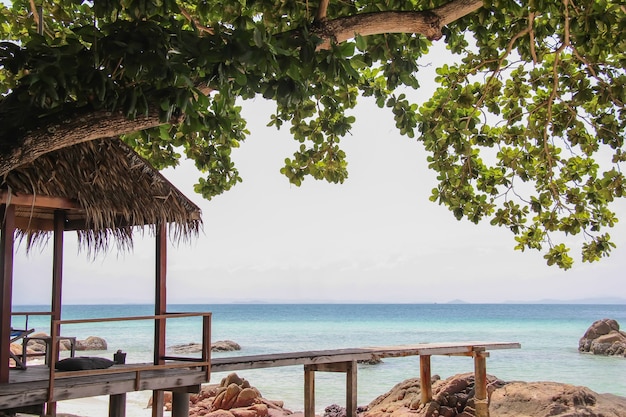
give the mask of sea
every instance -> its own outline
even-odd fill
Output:
[[[606,318],[614,319],[626,327],[626,305],[506,304],[216,304],[212,305],[168,305],[168,312],[212,312],[212,341],[231,340],[241,345],[241,351],[213,353],[214,357],[233,355],[249,355],[299,351],[424,343],[476,341],[520,342],[521,349],[491,351],[487,363],[487,373],[506,381],[551,381],[585,386],[598,393],[610,393],[626,397],[626,358],[597,356],[578,352],[578,341],[594,321]],[[84,339],[91,335],[104,338],[108,345],[108,351],[82,352],[78,354],[111,358],[119,348],[126,353],[126,363],[152,361],[153,320],[138,321],[68,324],[63,326],[61,334]],[[365,405],[406,379],[419,377],[419,357],[386,358],[379,365],[360,364],[358,371],[358,405]],[[285,401],[285,408],[295,411],[303,410],[303,372],[301,366],[238,371],[239,375],[259,389],[266,399]],[[62,314],[63,320],[153,315],[154,307],[150,305],[65,305]],[[321,411],[330,404],[345,405],[345,374],[318,372],[316,376],[316,408]],[[201,321],[197,318],[168,319],[166,332],[167,346],[201,342]],[[432,356],[431,373],[444,378],[460,373],[473,372],[473,359],[466,357]],[[49,316],[29,316],[29,327],[49,333]],[[14,306],[14,311],[46,311],[44,306]],[[211,383],[219,383],[225,374],[214,373]],[[19,324],[20,316],[15,316],[14,325]]]

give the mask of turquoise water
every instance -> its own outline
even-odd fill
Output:
[[[487,361],[487,372],[507,381],[553,381],[586,386],[597,392],[626,396],[626,358],[600,357],[578,353],[578,340],[595,320],[611,317],[626,327],[626,305],[560,305],[402,304],[398,305],[346,304],[277,305],[269,304],[213,305],[170,305],[169,312],[212,312],[212,340],[232,340],[243,346],[241,351],[214,355],[246,355],[306,350],[437,342],[470,341],[505,341],[522,343],[522,349],[493,351]],[[91,335],[102,337],[108,341],[109,351],[92,354],[111,357],[118,348],[127,352],[127,362],[151,361],[152,355],[153,322],[149,321],[136,321],[64,326],[62,333],[83,339]],[[364,405],[405,379],[419,376],[419,359],[415,357],[387,359],[379,365],[360,365],[358,381],[358,402]],[[303,402],[303,373],[300,366],[238,372],[261,391],[266,398],[285,401],[287,408],[301,411]],[[148,305],[64,305],[63,319],[118,317],[151,315],[153,307]],[[344,374],[316,373],[316,406],[322,410],[326,405],[345,402]],[[197,318],[168,320],[167,346],[200,341],[201,323]],[[465,357],[432,357],[432,372],[444,378],[459,373],[473,371],[473,360]],[[48,317],[32,316],[29,324],[42,331],[49,331]],[[42,310],[42,306],[18,306],[13,311],[29,311]],[[218,382],[224,375],[214,374],[211,382]]]

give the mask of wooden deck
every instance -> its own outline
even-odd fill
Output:
[[[441,343],[326,350],[212,358],[210,372],[227,372],[253,369],[299,365],[304,366],[305,398],[305,416],[312,417],[315,413],[315,372],[341,372],[346,374],[346,407],[348,416],[356,416],[357,361],[378,357],[382,358],[393,357],[420,356],[420,377],[422,381],[430,381],[430,356],[435,355],[460,355],[474,358],[477,384],[477,398],[486,400],[486,382],[484,393],[478,387],[486,378],[486,358],[492,350],[520,348],[520,344],[512,342],[460,342],[456,343]],[[151,390],[181,390],[189,393],[198,390],[202,383],[208,382],[209,376],[205,370],[191,362],[180,362],[169,365],[176,367],[164,369],[148,364],[137,364],[117,365],[103,371],[59,372],[55,374],[52,395],[49,399],[49,368],[44,365],[31,366],[24,370],[11,370],[9,384],[0,384],[0,410],[41,404],[51,400],[58,401],[103,395],[116,395],[134,391]],[[422,401],[426,402],[432,400],[432,391],[429,383],[422,386]]]
[[[198,386],[203,383],[207,382],[206,372],[200,368],[192,367],[149,370],[147,364],[131,364],[129,365],[116,365],[109,369],[115,372],[105,373],[99,373],[92,371],[76,372],[68,373],[67,377],[62,373],[56,373],[52,400],[56,402],[65,400],[103,395],[113,395],[136,391],[149,390],[175,389],[179,387],[185,387]],[[11,370],[9,383],[0,385],[0,410],[11,408],[41,404],[48,401],[48,392],[49,368],[44,365],[29,366],[26,370]]]

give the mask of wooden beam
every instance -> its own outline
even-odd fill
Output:
[[[420,380],[421,402],[422,406],[433,400],[432,399],[431,366],[430,355],[420,355]]]
[[[15,215],[15,207],[12,205],[2,205],[0,211],[1,232],[0,237],[0,255],[2,258],[2,265],[0,269],[0,383],[8,383],[10,371],[8,358],[10,357],[10,336],[12,301],[13,265],[14,249]]]
[[[0,192],[0,204],[7,204],[19,206],[36,207],[58,209],[81,209],[77,202],[68,198],[26,194],[22,195],[14,195],[4,190]]]
[[[486,359],[490,354],[483,348],[475,348],[474,360],[475,386],[475,405],[476,417],[489,417],[487,389]]]

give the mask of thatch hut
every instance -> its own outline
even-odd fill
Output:
[[[53,253],[51,308],[51,322],[61,319],[62,293],[63,236],[65,231],[76,231],[81,246],[91,255],[116,245],[123,249],[132,247],[133,230],[146,227],[156,238],[155,316],[166,314],[166,257],[167,235],[176,242],[196,236],[201,228],[201,210],[186,197],[144,159],[116,137],[90,141],[47,153],[31,162],[23,163],[17,158],[10,169],[0,172],[0,255],[2,259],[0,274],[0,384],[9,382],[10,327],[11,323],[14,243],[15,239],[25,239],[28,245],[52,241]],[[162,323],[157,320],[155,334],[155,365],[165,353],[164,330],[164,318]],[[55,329],[51,328],[51,334],[58,334]]]

